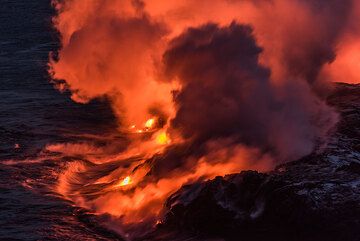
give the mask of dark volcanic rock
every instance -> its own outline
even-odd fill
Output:
[[[312,154],[298,161],[279,166],[275,171],[265,174],[249,171],[217,178],[206,182],[185,186],[169,198],[166,204],[166,216],[155,232],[146,239],[151,240],[215,240],[253,240],[320,241],[325,240],[360,241],[360,85],[338,84],[333,94],[329,97],[328,102],[340,112],[341,119],[328,145],[320,148]]]

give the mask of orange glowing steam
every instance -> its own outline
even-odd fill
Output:
[[[277,82],[295,81],[288,79],[290,73],[295,78],[311,78],[317,74],[309,67],[318,64],[310,61],[322,53],[310,47],[318,45],[320,49],[326,42],[325,38],[330,38],[333,44],[338,46],[336,61],[324,69],[328,80],[359,83],[357,72],[359,32],[353,25],[358,21],[360,4],[356,2],[348,24],[344,21],[344,34],[334,35],[330,27],[326,30],[327,25],[332,26],[333,21],[327,8],[316,10],[303,1],[231,1],[215,0],[210,4],[203,0],[197,1],[192,0],[164,2],[158,0],[152,1],[146,0],[141,4],[134,4],[138,1],[125,0],[103,1],[98,0],[82,1],[67,0],[65,1],[53,1],[59,14],[54,19],[55,26],[61,33],[63,46],[59,54],[59,61],[52,60],[50,65],[53,78],[66,80],[67,86],[73,93],[72,98],[76,101],[84,103],[96,97],[107,96],[112,100],[114,110],[122,121],[130,125],[135,124],[139,126],[146,121],[143,117],[148,116],[150,109],[157,108],[170,118],[175,112],[172,100],[172,91],[181,87],[175,82],[163,82],[159,72],[161,57],[168,40],[184,31],[187,27],[198,26],[209,22],[213,22],[225,25],[235,21],[252,25],[257,39],[264,50],[261,59],[263,63],[271,68],[273,80]],[[57,82],[60,89],[64,88],[63,82]],[[294,69],[293,64],[299,65],[299,70]],[[353,40],[346,40],[350,34]]]
[[[273,169],[274,157],[255,146],[242,145],[232,139],[240,138],[243,133],[233,138],[217,137],[199,146],[199,154],[175,155],[176,160],[170,159],[177,148],[191,151],[192,138],[181,134],[184,127],[181,122],[175,128],[173,122],[181,107],[175,102],[184,86],[185,78],[194,73],[184,71],[178,76],[164,74],[164,54],[173,43],[174,38],[187,31],[189,27],[195,28],[211,22],[223,27],[235,22],[251,26],[255,40],[262,49],[254,61],[268,68],[271,88],[276,94],[276,101],[272,109],[291,109],[293,105],[281,104],[288,91],[297,92],[304,104],[304,109],[311,113],[313,101],[319,106],[323,104],[313,92],[313,87],[319,80],[325,83],[340,81],[352,83],[360,83],[360,31],[356,25],[359,21],[360,3],[356,1],[347,19],[347,8],[342,9],[346,16],[334,17],[330,7],[319,8],[301,0],[287,1],[282,0],[262,1],[212,0],[181,0],[175,1],[151,0],[88,0],[84,1],[70,0],[52,0],[58,14],[52,19],[61,36],[61,48],[56,56],[51,57],[49,65],[51,75],[58,89],[71,91],[73,101],[86,103],[95,98],[108,98],[119,123],[119,129],[129,141],[125,151],[97,146],[90,143],[72,143],[47,145],[46,150],[75,158],[59,177],[57,191],[80,206],[94,210],[98,213],[112,215],[113,219],[123,229],[134,224],[144,223],[155,224],[161,217],[162,207],[167,197],[183,185],[248,169],[267,171]],[[273,146],[283,146],[292,151],[289,133],[303,130],[307,119],[301,115],[293,115],[301,123],[299,128],[292,123],[285,127],[286,115],[276,114],[273,121],[275,127],[266,134],[274,135]],[[164,160],[164,164],[172,167],[164,173],[154,175],[157,159]],[[193,48],[202,53],[202,43],[211,41],[206,38],[201,39],[186,50]],[[193,58],[219,59],[210,53],[195,54]],[[233,109],[234,101],[225,96],[223,100],[230,113]],[[211,116],[206,122],[212,129],[214,120],[221,121],[222,116]],[[210,82],[200,85],[207,91],[215,84]],[[210,80],[216,71],[211,69],[205,77]],[[293,88],[276,89],[279,86],[287,86],[296,82]],[[261,113],[254,113],[260,119],[269,118]],[[236,72],[230,64],[223,69]],[[244,108],[251,110],[253,105],[250,101]],[[308,153],[312,147],[300,145]],[[197,72],[194,79],[198,79],[204,70]],[[183,166],[173,165],[172,161],[180,161]],[[239,75],[247,79],[247,74],[240,71]],[[185,68],[181,62],[176,68]],[[250,89],[251,85],[244,84],[244,88]],[[210,95],[219,94],[216,89]],[[334,18],[342,23],[334,23]],[[203,106],[195,106],[202,111]],[[247,93],[240,97],[246,99]],[[230,31],[224,30],[226,36]]]
[[[66,80],[67,86],[72,92],[72,99],[81,103],[85,103],[94,98],[106,96],[111,99],[114,110],[124,124],[141,126],[145,121],[144,117],[148,115],[150,110],[154,109],[168,117],[173,114],[171,91],[175,88],[173,84],[162,82],[159,78],[157,73],[163,47],[166,30],[164,25],[152,20],[140,9],[132,5],[130,1],[104,1],[92,0],[90,1],[53,1],[59,13],[54,19],[55,25],[62,35],[62,49],[59,53],[59,61],[52,60],[50,64],[52,74],[54,79]],[[59,81],[59,89],[64,87]]]

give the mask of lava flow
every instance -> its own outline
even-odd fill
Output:
[[[120,184],[120,186],[126,186],[132,183],[131,181],[131,177],[127,176],[129,177],[124,178],[124,179]]]
[[[57,191],[77,205],[94,211],[99,214],[110,214],[116,230],[131,237],[150,230],[162,217],[162,208],[166,199],[183,185],[249,169],[268,171],[279,163],[298,159],[310,153],[327,141],[327,136],[337,122],[337,115],[324,99],[332,81],[337,80],[342,70],[336,66],[346,65],[352,74],[346,77],[347,82],[359,82],[360,76],[358,71],[359,49],[357,45],[360,31],[356,25],[360,4],[354,0],[331,0],[326,2],[315,0],[233,1],[213,0],[210,5],[206,0],[169,1],[151,0],[91,0],[87,1],[65,0],[53,0],[57,14],[52,20],[61,37],[62,48],[49,59],[50,73],[56,86],[62,91],[67,90],[71,92],[73,100],[84,104],[95,98],[106,98],[110,101],[118,122],[118,129],[113,133],[121,133],[127,141],[121,151],[115,151],[85,143],[51,144],[46,148],[70,156],[82,155],[82,159],[70,162],[59,178]]]

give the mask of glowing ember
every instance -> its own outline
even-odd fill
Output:
[[[123,180],[120,184],[120,186],[126,186],[132,183],[131,178],[132,177],[128,176],[127,177],[123,179]]]
[[[145,124],[145,127],[149,129],[153,127],[155,123],[155,119],[154,118],[150,118],[152,119],[147,120]]]
[[[160,133],[156,136],[156,140],[157,144],[164,145],[169,144],[171,141],[168,136],[166,132],[162,132]]]

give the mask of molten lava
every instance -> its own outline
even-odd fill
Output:
[[[107,97],[118,120],[119,127],[114,135],[126,139],[122,145],[113,144],[113,149],[92,143],[72,143],[52,145],[46,149],[81,159],[69,164],[59,179],[57,191],[80,206],[112,215],[112,219],[123,231],[135,225],[148,224],[150,228],[161,216],[161,210],[166,199],[183,185],[247,169],[270,170],[280,162],[295,160],[309,154],[321,143],[326,143],[328,133],[337,122],[337,115],[322,97],[327,95],[327,88],[342,72],[336,66],[347,66],[349,82],[359,82],[358,59],[358,41],[360,34],[358,24],[360,3],[354,0],[330,0],[325,3],[315,0],[232,1],[214,0],[210,4],[204,0],[167,1],[157,0],[115,0],[111,1],[95,0],[84,1],[68,0],[52,0],[58,13],[53,22],[61,36],[62,47],[55,58],[50,59],[50,72],[57,87],[61,90],[68,89],[72,94],[71,98],[77,102],[86,103],[95,98]],[[116,138],[111,139],[107,142],[116,143]]]
[[[164,145],[172,143],[171,142],[171,141],[167,133],[165,132],[159,132],[161,133],[157,134],[156,138],[156,142],[160,145]]]
[[[120,186],[126,186],[132,183],[131,177],[129,176],[128,176],[124,178],[120,184]]]
[[[150,118],[152,119],[147,120],[145,124],[145,128],[149,129],[153,128],[153,127],[155,123],[155,119],[154,118]]]

